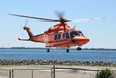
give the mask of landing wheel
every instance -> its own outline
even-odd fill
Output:
[[[69,49],[66,49],[66,52],[69,53]]]
[[[48,54],[50,51],[50,49],[47,49]]]
[[[77,47],[77,50],[81,50],[81,47]]]

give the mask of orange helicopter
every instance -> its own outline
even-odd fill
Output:
[[[74,28],[71,28],[68,24],[67,26],[66,22],[71,22],[74,20],[68,20],[62,17],[62,15],[59,15],[59,20],[52,19],[42,18],[35,17],[29,16],[19,15],[15,14],[11,14],[9,15],[15,16],[28,18],[41,20],[43,22],[61,22],[58,24],[54,25],[54,26],[49,28],[48,30],[41,34],[35,35],[34,36],[29,27],[24,26],[24,30],[26,30],[29,36],[29,39],[22,39],[18,38],[19,40],[24,41],[31,41],[36,42],[45,43],[47,48],[47,52],[51,51],[50,50],[50,47],[54,47],[58,48],[60,47],[64,48],[62,47],[66,48],[66,52],[69,52],[69,48],[74,46],[78,46],[77,49],[77,50],[81,50],[81,46],[89,42],[89,39],[83,35],[83,34],[80,30],[76,30],[74,26]],[[81,19],[81,21],[86,21],[100,19],[104,19],[109,18],[111,17],[102,17],[104,18],[99,18],[85,19]],[[73,21],[77,21],[79,20],[75,20]]]

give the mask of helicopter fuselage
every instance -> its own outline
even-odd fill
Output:
[[[83,35],[84,34],[80,31],[75,29],[76,28],[70,28],[67,24],[58,24],[54,26],[49,28],[49,29],[42,34],[37,35],[33,35],[31,31],[30,32],[30,28],[26,27],[23,28],[27,31],[27,32],[29,36],[29,39],[18,39],[21,40],[25,40],[29,41],[38,42],[45,43],[46,45],[46,47],[65,47],[69,48],[73,46],[81,46],[87,43],[88,43],[89,39]],[[65,25],[65,27],[63,26]]]

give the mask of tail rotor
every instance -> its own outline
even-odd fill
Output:
[[[26,28],[27,28],[28,20],[25,20],[23,25],[21,25],[21,31],[22,30],[20,36],[23,37],[24,37]],[[19,37],[18,40],[21,40]],[[23,31],[22,29],[23,28]]]
[[[25,24],[23,28],[25,30],[26,30],[28,22],[28,20],[25,20]]]

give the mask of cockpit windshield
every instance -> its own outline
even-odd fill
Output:
[[[84,36],[82,32],[80,31],[78,31],[81,36]]]
[[[71,38],[76,37],[74,36],[78,36],[78,32],[76,31],[71,31],[70,34]]]

